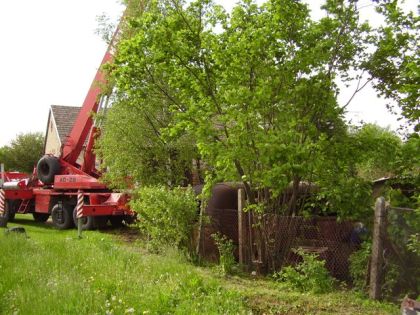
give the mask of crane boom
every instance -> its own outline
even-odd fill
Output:
[[[99,99],[101,92],[101,85],[106,83],[105,77],[101,67],[105,64],[112,60],[112,56],[110,52],[110,48],[108,48],[88,92],[75,122],[71,131],[64,144],[62,151],[61,158],[71,165],[75,165],[78,158],[83,149],[83,146],[92,128],[93,122],[91,114],[97,112],[100,100]]]

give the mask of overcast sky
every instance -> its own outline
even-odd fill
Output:
[[[0,0],[0,38],[1,42],[0,57],[0,146],[7,144],[20,133],[39,131],[45,132],[49,108],[51,104],[80,106],[82,103],[106,49],[106,45],[95,32],[98,24],[97,16],[104,13],[116,21],[124,9],[117,0],[41,0],[37,1],[29,0],[12,1]],[[375,122],[383,126],[391,126],[394,130],[399,126],[396,117],[388,113],[384,106],[384,101],[378,99],[372,89],[368,89],[353,100],[348,116],[355,122],[362,119],[367,122]],[[419,0],[406,1],[405,7],[415,10]],[[230,0],[218,0],[229,10],[236,1]],[[315,8],[320,1],[309,1],[314,8],[314,15],[319,17],[320,11]],[[362,8],[365,17],[369,17],[371,7]],[[349,96],[349,92],[339,98],[343,104]],[[368,0],[358,2],[369,4]]]

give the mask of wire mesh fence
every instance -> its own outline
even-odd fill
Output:
[[[414,209],[387,207],[384,233],[381,235],[383,244],[382,261],[379,278],[381,289],[381,296],[390,299],[399,299],[406,295],[416,297],[420,295],[420,253],[415,247],[415,241],[418,245],[418,237],[420,230],[420,215]]]
[[[238,260],[240,246],[243,251],[244,263],[248,269],[258,269],[259,272],[268,273],[280,270],[284,266],[295,265],[301,262],[301,258],[295,251],[300,248],[309,253],[314,253],[326,261],[326,266],[331,275],[341,280],[349,280],[349,257],[359,246],[359,241],[355,235],[355,223],[347,221],[338,222],[336,217],[317,217],[307,218],[296,216],[283,216],[275,214],[267,214],[260,216],[249,212],[245,213],[241,222],[238,221],[238,209],[212,209],[207,212],[207,222],[202,231],[200,250],[200,255],[211,261],[217,261],[218,252],[211,235],[219,231],[233,241],[236,249],[234,254]],[[238,224],[242,224],[242,243],[239,247]]]
[[[302,249],[304,252],[316,254],[326,262],[326,266],[331,275],[341,280],[349,280],[349,256],[357,249],[359,244],[357,240],[354,236],[354,222],[338,222],[335,217],[313,217],[309,218],[299,217],[281,216],[274,214],[262,216],[260,225],[262,241],[260,242],[262,249],[258,250],[258,242],[254,242],[253,252],[258,254],[258,261],[264,266],[264,270],[270,272],[280,270],[283,266],[296,265],[302,261],[301,256],[297,254],[297,249]],[[253,234],[251,238],[258,239],[258,234],[256,229],[251,229]]]
[[[205,223],[202,230],[200,249],[200,256],[205,258],[206,260],[216,262],[219,256],[218,250],[213,239],[212,234],[218,233],[218,232],[226,236],[233,241],[235,248],[234,256],[238,258],[238,213],[237,209],[227,209],[209,208],[206,214]]]
[[[373,299],[382,298],[397,300],[406,295],[410,297],[418,297],[420,293],[420,210],[387,206],[384,198],[379,198],[381,211],[377,212],[376,205],[371,217],[365,218],[369,231],[358,222],[348,221],[338,221],[336,217],[312,216],[308,218],[300,216],[286,216],[273,213],[258,214],[251,211],[237,211],[245,201],[241,199],[236,186],[227,188],[222,184],[219,188],[223,198],[211,201],[205,212],[206,216],[199,243],[200,255],[208,260],[216,262],[218,258],[218,250],[211,235],[219,232],[232,240],[235,247],[234,255],[245,269],[267,274],[281,270],[285,266],[296,265],[303,261],[297,250],[316,254],[325,261],[325,265],[332,276],[353,285],[356,289],[367,290]],[[379,239],[380,246],[374,243]],[[362,243],[362,239],[369,241]],[[373,228],[369,222],[374,223]]]

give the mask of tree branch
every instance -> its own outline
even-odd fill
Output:
[[[360,85],[362,79],[362,75],[361,75],[358,81],[357,86],[355,90],[350,98],[347,102],[342,108],[343,109],[345,109],[351,102],[357,93],[361,91],[367,84],[373,80],[373,78],[366,79],[368,80],[361,86]]]

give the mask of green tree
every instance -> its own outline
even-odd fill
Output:
[[[375,30],[372,35],[370,42],[375,46],[375,51],[371,54],[367,54],[367,57],[361,65],[369,74],[374,86],[380,95],[385,97],[391,101],[389,107],[397,106],[401,108],[403,116],[419,131],[420,125],[420,110],[419,106],[420,100],[420,64],[419,60],[420,52],[420,15],[416,15],[412,12],[406,13],[398,5],[398,0],[393,0],[389,1],[374,1],[378,2],[376,9],[385,19],[384,25]]]
[[[173,186],[190,184],[192,160],[196,155],[196,151],[191,141],[187,135],[174,139],[168,139],[162,136],[162,128],[166,128],[171,121],[172,114],[167,110],[166,102],[151,101],[147,102],[142,100],[138,95],[135,89],[129,89],[129,92],[122,92],[122,96],[118,91],[111,110],[103,118],[105,126],[97,145],[97,153],[102,158],[105,165],[109,168],[102,178],[112,186],[118,188],[125,188],[129,182],[126,178],[131,178],[131,182],[137,182],[143,185],[152,185],[163,184]]]
[[[4,147],[0,147],[0,163],[4,163],[2,164],[7,165],[9,164],[8,157],[9,157],[8,154],[8,146],[2,146]]]
[[[367,124],[356,130],[353,130],[351,134],[354,138],[355,152],[358,152],[357,161],[356,162],[358,175],[370,181],[384,177],[398,176],[396,162],[398,158],[402,153],[403,141],[392,131],[374,124]]]
[[[367,23],[360,23],[357,2],[327,0],[323,6],[328,15],[318,21],[312,20],[307,5],[291,0],[270,0],[260,6],[249,0],[239,1],[230,15],[210,0],[199,0],[187,3],[180,0],[154,1],[130,1],[130,8],[142,8],[128,15],[116,53],[115,62],[110,68],[111,80],[117,89],[116,100],[110,112],[128,115],[132,121],[121,120],[120,124],[126,136],[139,141],[138,150],[117,155],[107,141],[121,144],[122,133],[113,133],[111,125],[119,124],[119,117],[105,124],[108,140],[103,140],[100,150],[110,150],[102,156],[112,172],[124,169],[129,154],[132,162],[141,150],[147,150],[148,128],[155,126],[156,143],[177,144],[182,139],[189,139],[176,146],[177,156],[189,143],[187,152],[197,151],[206,164],[206,184],[224,180],[242,181],[249,200],[265,211],[282,209],[290,213],[298,211],[301,184],[305,182],[316,183],[319,188],[319,198],[329,200],[329,205],[345,216],[362,212],[369,196],[367,182],[357,177],[354,138],[349,135],[343,117],[344,110],[337,102],[337,79],[349,81],[355,78],[363,79],[363,73],[369,73],[368,81],[376,81],[378,90],[389,86],[377,60],[378,56],[392,56],[391,51],[371,48],[380,43],[387,28],[372,29]],[[168,152],[150,150],[160,157],[157,165],[167,169]],[[413,41],[394,42],[393,50],[405,51]],[[377,5],[380,12],[388,16],[391,9],[380,1]],[[144,122],[145,113],[153,115],[161,124]],[[407,18],[400,14],[401,18],[390,28],[393,33]],[[137,167],[131,162],[130,174],[143,167],[145,159]],[[292,189],[286,201],[283,193],[288,187]],[[144,176],[140,176],[140,182],[149,180]]]
[[[3,146],[0,150],[0,162],[5,163],[5,170],[26,172],[31,173],[38,160],[42,156],[44,148],[44,138],[42,133],[35,132],[37,133],[32,133],[20,134],[13,140],[9,146]]]
[[[362,178],[370,181],[384,177],[396,177],[396,180],[400,182],[404,179],[413,184],[418,183],[418,179],[420,172],[420,164],[419,160],[420,152],[420,139],[418,135],[414,133],[407,138],[403,140],[394,132],[387,128],[383,128],[374,124],[366,124],[360,127],[351,126],[349,131],[351,151],[354,153],[353,161],[357,175]]]
[[[414,132],[403,144],[394,164],[395,172],[401,176],[415,178],[414,182],[418,187],[420,184],[420,136]]]

